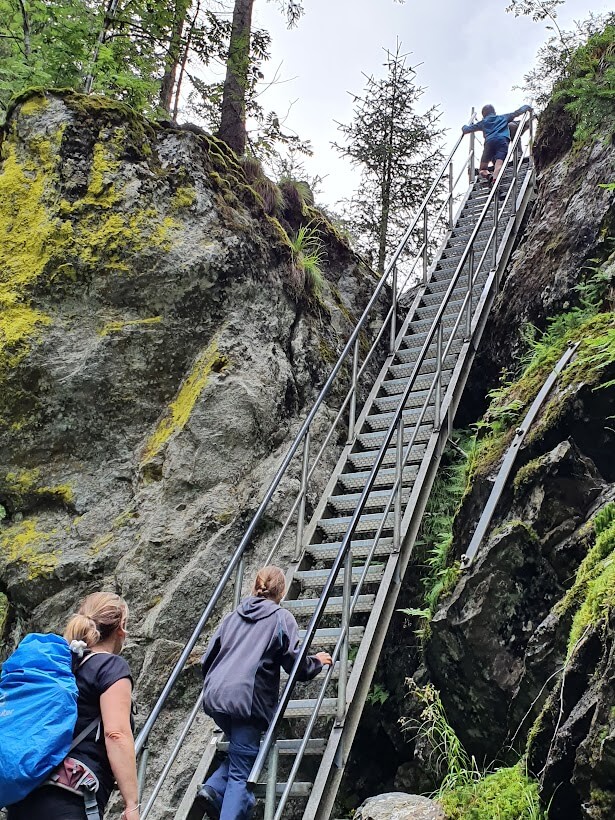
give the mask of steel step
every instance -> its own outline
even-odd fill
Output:
[[[449,260],[444,259],[438,262],[438,268],[435,273],[435,277],[430,281],[429,286],[430,295],[440,294],[438,304],[442,301],[443,295],[449,287],[453,273],[453,269],[449,266],[443,269],[441,266],[447,264]],[[479,285],[483,285],[487,278],[489,271],[487,268],[483,268],[480,273],[475,283],[475,288]],[[458,288],[463,288],[464,294],[467,286],[467,278],[462,275],[458,281],[452,293],[456,292]],[[455,268],[460,257],[457,257],[454,266]]]
[[[333,560],[337,555],[342,544],[341,540],[310,545],[305,551],[316,560]],[[373,539],[355,539],[351,543],[353,559],[367,558],[373,545]],[[390,554],[393,547],[393,542],[391,538],[387,538],[381,537],[373,555],[379,556]]]
[[[347,494],[330,496],[327,503],[336,513],[353,512],[357,506],[362,493],[351,493]],[[364,509],[369,510],[383,510],[387,504],[391,496],[391,490],[372,490],[369,495]],[[402,498],[404,505],[407,501],[411,492],[409,488],[402,488]],[[395,509],[392,505],[391,509]]]
[[[445,311],[445,315],[451,314],[457,316],[464,302],[466,289],[464,287],[462,294],[459,298],[449,299]],[[433,318],[440,308],[441,301],[434,305],[424,306],[420,306],[417,312],[419,319],[424,319]]]
[[[359,433],[357,438],[363,448],[368,449],[376,449],[382,446],[385,440],[386,435],[386,431],[375,431],[373,432]],[[420,425],[416,431],[415,442],[420,443],[427,442],[433,433],[433,423],[425,423]],[[407,444],[414,435],[415,429],[414,425],[404,428],[403,443]]]
[[[317,629],[314,637],[310,645],[311,647],[322,646],[335,646],[336,643],[341,633],[341,628],[337,627],[323,628]],[[364,626],[351,626],[349,629],[349,643],[353,645],[360,644],[365,631]],[[299,630],[299,638],[302,642],[307,630]]]
[[[341,517],[333,517],[319,520],[318,525],[328,536],[333,535],[342,535],[346,533],[350,524],[351,516],[343,516]],[[380,525],[382,518],[382,513],[368,513],[361,516],[355,530],[355,533],[376,532]],[[385,533],[393,528],[394,520],[394,513],[390,511],[383,529],[383,533]],[[341,584],[339,575],[336,584]]]
[[[339,680],[340,666],[339,661],[335,663],[333,671],[331,675],[331,680]],[[288,680],[288,674],[282,669],[280,674],[280,678],[282,686],[286,684]],[[349,674],[352,668],[352,661],[349,661]],[[308,685],[312,682],[308,681],[301,684],[304,686]],[[312,680],[318,683],[318,677]]]
[[[385,395],[377,396],[374,402],[380,412],[386,412],[397,409],[400,399],[400,394]],[[428,389],[413,391],[410,395],[406,403],[405,408],[422,407],[428,394]]]
[[[296,798],[306,798],[310,796],[313,785],[313,782],[305,782],[295,781],[291,787],[290,796]],[[257,783],[254,787],[254,794],[258,797],[264,797],[266,793],[267,785],[266,783]],[[286,783],[276,783],[276,796],[281,796],[286,788]]]
[[[387,372],[393,379],[409,379],[415,368],[416,364],[416,360],[406,363],[394,364],[390,366]],[[423,360],[418,374],[424,376],[436,373],[438,363],[436,357]],[[449,352],[445,358],[443,363],[445,367],[453,368],[458,358],[458,353]]]
[[[296,618],[301,617],[312,616],[320,598],[301,598],[290,600],[284,600],[282,607],[293,613]],[[354,612],[370,612],[373,606],[375,596],[371,594],[359,595]],[[341,614],[343,609],[343,597],[331,597],[327,602],[325,614],[330,615]],[[308,548],[309,554],[319,560],[332,560],[337,556],[339,549],[324,549],[319,552],[312,548]],[[314,547],[330,547],[330,544],[322,544]],[[354,549],[352,557],[360,557]],[[386,539],[388,543],[392,539]],[[367,553],[363,557],[367,557]]]
[[[412,346],[399,348],[396,354],[396,358],[402,363],[411,363],[416,362],[423,346],[417,345],[413,336],[403,338],[405,343],[412,343]],[[459,340],[452,343],[449,349],[449,355],[453,355],[458,356],[463,346],[463,341]],[[437,341],[433,341],[428,350],[429,358],[433,358],[437,348]],[[443,343],[443,352],[446,347],[448,340]]]
[[[387,430],[393,420],[396,413],[392,412],[381,413],[370,415],[365,419],[370,431]],[[422,412],[422,407],[417,408],[405,409],[403,412],[404,425],[407,426],[416,424]],[[430,404],[425,410],[423,417],[423,422],[434,421],[435,410],[433,404]],[[410,367],[410,365],[401,365],[397,367]]]
[[[362,490],[367,482],[370,472],[368,471],[342,473],[339,477],[339,482],[347,491]],[[396,473],[395,469],[389,468],[381,468],[378,472],[374,484],[374,488],[387,487],[392,486],[395,480]],[[418,469],[415,465],[409,465],[404,469],[403,476],[403,484],[407,485],[415,480]]]
[[[398,395],[403,393],[408,383],[408,378],[397,378],[384,381],[381,385],[388,395],[396,394]],[[435,373],[423,375],[417,377],[413,386],[413,390],[421,390],[430,389],[434,380]],[[442,371],[442,384],[447,386],[452,375],[452,370],[448,369]]]
[[[301,570],[294,573],[293,580],[299,582],[303,588],[310,588],[323,586],[330,574],[330,568],[325,569]],[[319,520],[319,526],[325,524],[330,525],[328,531],[335,532],[346,532],[351,517],[333,517]],[[379,581],[383,573],[383,565],[374,565],[369,567],[365,581],[370,583]],[[364,568],[360,566],[352,568],[352,583],[356,584],[360,579]],[[343,567],[339,572],[335,581],[335,587],[343,585],[345,572]],[[368,514],[359,520],[370,519],[368,523],[372,526],[372,519],[378,519],[378,524],[382,518],[382,514]],[[338,522],[346,522],[345,526]]]
[[[370,469],[375,463],[379,450],[365,450],[364,451],[349,454],[348,461],[354,465],[357,469]],[[407,462],[409,464],[420,464],[425,454],[425,445],[420,443],[414,445],[409,455]],[[395,464],[397,455],[395,447],[387,449],[381,466],[387,467]]]
[[[284,714],[284,718],[293,718],[310,717],[314,711],[318,699],[297,699],[295,700],[290,700]],[[318,711],[318,715],[323,717],[335,715],[337,710],[337,698],[324,698]]]
[[[302,743],[303,738],[298,739],[278,739],[276,743],[279,755],[296,755]],[[314,738],[309,740],[304,754],[313,755],[322,755],[326,749],[327,739]],[[216,745],[217,750],[223,753],[228,753],[229,746],[229,742],[225,740],[221,740]]]

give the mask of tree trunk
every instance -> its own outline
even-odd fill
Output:
[[[200,11],[200,4],[201,0],[197,0],[196,8],[187,34],[185,40],[183,53],[180,64],[180,70],[175,89],[175,98],[172,116],[174,121],[177,121],[180,98],[181,89],[190,53],[193,35]]]
[[[231,36],[221,108],[221,120],[218,136],[240,156],[246,151],[246,128],[245,95],[247,86],[250,56],[251,23],[254,0],[235,0]]]
[[[393,165],[393,146],[395,123],[398,85],[397,70],[397,63],[395,63],[395,70],[393,78],[392,98],[390,111],[387,116],[388,120],[387,126],[388,130],[386,141],[387,152],[382,173],[381,196],[381,216],[378,261],[378,272],[384,274],[386,255],[389,218],[391,203],[391,196]]]
[[[119,0],[108,0],[104,7],[105,9],[103,21],[93,52],[88,73],[84,82],[84,87],[85,93],[90,94],[93,86],[94,74],[95,69],[101,47],[105,41],[107,33],[113,21],[118,6]]]
[[[160,107],[166,112],[170,114],[178,67],[180,62],[182,41],[187,12],[190,4],[190,0],[176,0],[171,28],[169,34],[167,55],[165,61],[165,68],[161,83],[160,96]]]
[[[24,46],[24,54],[27,64],[30,60],[31,54],[31,32],[29,19],[24,0],[19,0],[19,4],[22,18],[23,42]]]

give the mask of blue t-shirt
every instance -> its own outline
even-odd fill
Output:
[[[503,139],[510,140],[509,123],[522,114],[531,110],[531,106],[525,105],[514,112],[502,115],[493,114],[486,117],[482,120],[472,125],[464,125],[462,129],[464,133],[479,131],[484,132],[485,141],[490,141]]]

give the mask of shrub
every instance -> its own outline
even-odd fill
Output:
[[[321,297],[324,286],[324,278],[322,267],[326,257],[324,246],[318,230],[312,227],[310,222],[308,225],[301,226],[294,237],[291,237],[291,242],[295,267],[303,274],[303,288],[307,293],[316,297],[317,299]]]

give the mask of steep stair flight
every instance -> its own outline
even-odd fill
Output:
[[[283,680],[283,690],[273,724],[265,735],[249,781],[262,802],[264,820],[303,815],[306,820],[329,819],[420,523],[480,338],[533,191],[534,173],[531,158],[531,115],[524,115],[501,175],[492,189],[475,176],[476,137],[461,138],[442,167],[303,426],[285,458],[177,664],[137,740],[143,796],[141,817],[174,817],[178,820],[200,820],[202,814],[194,802],[196,791],[227,742],[216,730],[203,738],[201,759],[192,761],[192,779],[178,808],[168,809],[165,785],[194,722],[201,720],[198,700],[178,735],[158,777],[152,784],[146,773],[149,738],[194,647],[241,598],[245,552],[258,534],[258,525],[286,475],[300,476],[300,488],[278,533],[271,537],[269,560],[291,544],[295,559],[287,569],[288,594],[282,604],[296,616],[301,629],[303,655],[325,648],[332,654],[335,664],[311,682],[296,685],[298,664]],[[346,441],[311,517],[305,516],[313,480],[325,457],[336,449],[343,429]],[[364,337],[380,316],[369,350]],[[379,358],[384,360],[376,379],[369,375]],[[327,427],[322,420],[333,409],[338,414]],[[529,140],[521,137],[528,123]]]

